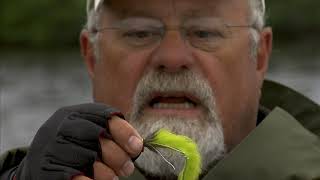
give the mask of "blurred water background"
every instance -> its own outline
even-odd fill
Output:
[[[12,148],[28,145],[38,129],[57,109],[63,106],[87,102],[91,102],[90,82],[79,52],[78,36],[82,26],[85,22],[85,2],[77,0],[67,0],[62,6],[60,1],[47,0],[43,1],[30,0],[25,2],[13,0],[11,1],[0,1],[0,20],[1,24],[0,37],[0,153]],[[271,60],[268,78],[285,84],[304,94],[311,99],[320,104],[320,51],[319,47],[320,19],[320,1],[310,0],[303,1],[291,0],[290,8],[286,1],[267,0],[269,17],[267,22],[273,26],[275,39],[274,51]]]

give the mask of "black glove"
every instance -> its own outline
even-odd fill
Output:
[[[16,176],[17,180],[69,180],[78,175],[85,175],[89,177],[93,177],[93,163],[101,157],[101,150],[99,141],[99,137],[111,138],[109,131],[107,120],[116,115],[122,118],[123,117],[119,111],[115,109],[102,104],[84,104],[60,109],[41,127],[37,133],[25,158],[19,166],[16,172]]]

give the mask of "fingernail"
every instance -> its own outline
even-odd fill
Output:
[[[127,177],[128,176],[130,176],[134,171],[134,163],[133,165],[132,161],[128,161],[123,165],[122,170],[122,174]]]
[[[114,180],[118,180],[120,179],[116,176],[112,179]]]
[[[137,152],[141,150],[142,148],[143,144],[141,140],[142,139],[140,139],[135,136],[131,136],[129,139],[129,147],[135,152]]]

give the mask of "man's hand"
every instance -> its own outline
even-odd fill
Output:
[[[112,108],[102,104],[85,104],[83,105],[73,106],[60,109],[40,128],[33,141],[26,157],[19,167],[16,173],[17,180],[52,179],[66,180],[103,179],[113,179],[119,176],[128,176],[133,172],[134,168],[131,158],[135,158],[141,153],[143,146],[142,139],[134,128],[130,124],[123,120],[120,112]]]
[[[134,165],[131,158],[137,157],[140,153],[142,149],[143,144],[141,139],[136,130],[132,128],[130,124],[116,116],[114,116],[109,122],[109,129],[112,136],[113,140],[106,139],[104,138],[100,138],[100,142],[102,151],[102,157],[101,162],[97,160],[94,164],[94,180],[107,179],[113,180],[118,176],[128,176],[132,174],[134,170]],[[83,176],[77,176],[72,180],[87,180],[91,178]]]

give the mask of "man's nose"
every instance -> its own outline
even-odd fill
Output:
[[[160,44],[153,52],[151,58],[151,64],[153,68],[168,72],[176,72],[180,71],[184,69],[191,69],[194,60],[192,54],[191,49],[186,43],[182,36],[181,36],[179,31],[175,30],[170,30],[172,31],[167,31],[166,35],[163,38]]]

